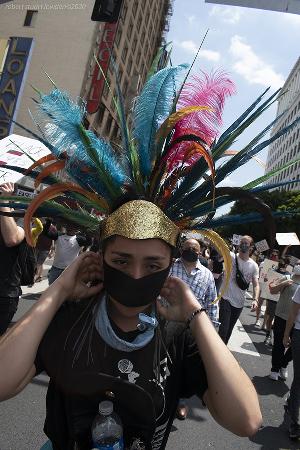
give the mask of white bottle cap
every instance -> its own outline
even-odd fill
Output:
[[[110,415],[113,411],[113,403],[110,401],[102,401],[99,405],[99,413],[103,415]]]

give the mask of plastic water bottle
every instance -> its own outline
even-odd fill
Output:
[[[99,404],[99,414],[96,416],[92,425],[92,433],[93,447],[97,449],[104,450],[124,450],[123,437],[123,429],[121,420],[117,414],[113,412],[113,403],[110,401],[104,401]]]

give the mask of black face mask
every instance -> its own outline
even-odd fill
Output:
[[[193,250],[191,249],[187,249],[182,251],[182,257],[185,261],[190,262],[196,262],[198,258],[198,254]]]
[[[125,273],[114,268],[109,265],[103,260],[104,278],[104,286],[106,291],[114,300],[123,305],[129,307],[136,307],[145,306],[153,302],[158,297],[170,270],[170,266],[165,269],[143,277],[138,279],[135,279]]]

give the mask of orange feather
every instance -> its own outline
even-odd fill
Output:
[[[95,194],[88,191],[75,184],[71,183],[59,183],[48,187],[35,197],[28,207],[25,214],[24,219],[24,229],[27,242],[29,245],[33,246],[30,226],[32,218],[34,214],[37,209],[42,203],[46,201],[54,198],[60,195],[64,192],[68,191],[72,192],[76,192],[93,201],[98,204],[101,210],[108,211],[108,206],[106,202],[103,198],[99,197]]]
[[[49,175],[59,171],[65,168],[65,165],[66,161],[64,160],[59,160],[49,165],[42,170],[35,180],[34,184],[35,188],[38,188],[43,179]]]
[[[48,154],[50,155],[47,155],[34,162],[27,170],[26,174],[27,174],[32,170],[37,167],[47,162],[53,161],[58,159],[52,154]]]

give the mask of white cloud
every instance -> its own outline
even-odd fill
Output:
[[[282,74],[276,72],[272,66],[272,65],[262,60],[260,56],[256,54],[250,45],[246,43],[244,39],[240,36],[236,35],[231,38],[231,43],[229,51],[234,60],[233,67],[234,71],[245,78],[250,84],[259,84],[265,86],[270,86],[276,89],[282,86],[284,82],[284,78]]]
[[[221,57],[220,53],[212,50],[205,49],[201,49],[199,54],[199,58],[203,58],[207,60],[215,62],[219,61]],[[198,50],[198,46],[195,42],[191,40],[186,40],[188,41],[183,41],[178,43],[179,47],[191,54],[196,55],[196,54]]]
[[[240,20],[242,16],[245,12],[242,10],[234,7],[228,6],[226,6],[228,7],[215,5],[211,9],[210,13],[209,14],[210,16],[215,17],[221,20],[222,22],[233,25],[237,24]]]
[[[300,16],[296,14],[295,14],[286,13],[281,15],[285,22],[286,22],[291,25],[298,26],[300,26]]]
[[[196,18],[196,16],[194,15],[188,15],[190,16],[186,16],[188,23],[191,25],[195,22]]]

